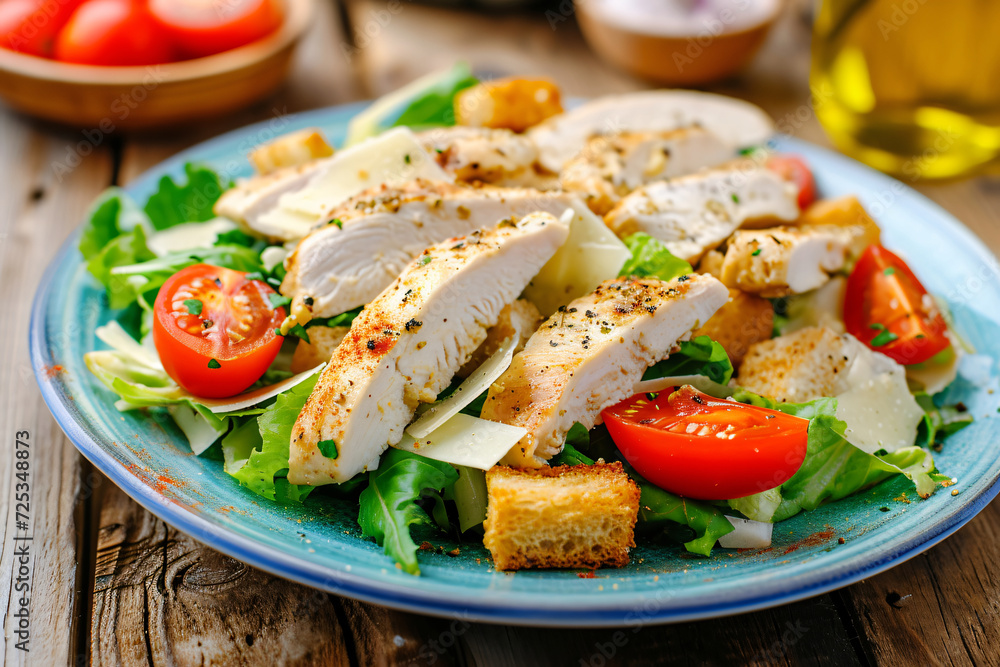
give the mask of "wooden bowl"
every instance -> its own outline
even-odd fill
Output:
[[[687,86],[700,85],[719,80],[734,74],[747,65],[764,41],[771,27],[779,16],[783,6],[782,0],[775,2],[773,11],[763,14],[759,23],[730,31],[723,29],[717,33],[702,32],[690,35],[667,35],[641,31],[609,18],[595,0],[579,1],[575,4],[578,21],[587,42],[603,59],[639,77],[670,86]]]
[[[76,127],[99,128],[106,134],[118,128],[129,130],[153,128],[224,115],[249,105],[273,92],[284,81],[297,42],[308,27],[313,13],[313,0],[287,0],[285,22],[276,32],[260,40],[239,48],[203,58],[153,66],[106,67],[70,64],[0,49],[0,95],[8,105],[27,114]]]

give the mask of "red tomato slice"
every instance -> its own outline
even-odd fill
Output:
[[[276,294],[265,282],[247,279],[244,273],[211,265],[199,264],[182,269],[165,282],[158,293],[154,307],[153,340],[165,370],[176,382],[193,394],[205,397],[228,397],[240,393],[260,378],[277,356],[283,341],[274,331],[285,318],[285,310],[271,306],[270,296]]]
[[[739,498],[777,487],[792,477],[802,464],[806,453],[808,420],[775,411],[711,397],[687,385],[674,392],[662,392],[652,400],[642,393],[603,411],[602,416],[613,440],[625,458],[639,474],[661,488],[689,498],[711,500]]]
[[[279,0],[149,0],[149,9],[179,47],[185,57],[191,58],[207,56],[242,46],[263,38],[279,28],[283,20],[283,10]]]
[[[804,210],[816,200],[816,185],[811,170],[805,161],[800,156],[779,154],[770,157],[764,166],[777,173],[786,180],[796,185],[798,189],[798,203],[800,210]]]
[[[153,19],[144,3],[127,0],[87,0],[72,15],[57,37],[54,53],[56,59],[66,62],[82,64],[108,66],[138,66],[165,63],[175,59],[173,49],[162,30]]]
[[[844,307],[844,320],[847,331],[873,349],[886,355],[902,364],[915,364],[928,360],[951,345],[947,335],[947,324],[926,290],[905,262],[900,258],[880,245],[872,245],[865,250],[848,279]]]
[[[0,5],[0,46],[7,49],[31,55],[47,57],[52,55],[56,35],[66,23],[82,0],[1,0]]]

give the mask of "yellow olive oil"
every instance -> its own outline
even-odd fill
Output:
[[[1000,0],[822,0],[814,26],[811,83],[816,114],[838,149],[881,170],[912,180],[957,177],[1000,157]]]

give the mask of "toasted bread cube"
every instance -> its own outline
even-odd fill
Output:
[[[799,226],[819,226],[830,225],[850,229],[849,255],[855,259],[870,245],[880,243],[880,229],[855,196],[846,196],[841,198],[817,201],[803,212],[798,222]]]
[[[770,339],[773,330],[774,312],[773,305],[767,299],[735,289],[729,289],[730,299],[700,328],[693,332],[692,337],[706,335],[721,344],[726,351],[734,367],[738,367],[751,345]]]
[[[312,369],[322,363],[329,362],[335,349],[342,341],[349,331],[349,327],[338,326],[338,327],[314,326],[307,329],[310,342],[300,339],[294,352],[291,364],[292,372],[299,373]]]
[[[485,81],[462,91],[455,98],[454,104],[457,125],[503,129],[521,132],[563,111],[560,99],[560,91],[557,85],[551,81],[543,79],[528,79],[510,77],[489,81]]]
[[[638,515],[640,490],[618,462],[607,464],[599,462],[593,465],[547,467],[523,470],[497,466],[486,473],[488,500],[484,544],[491,552],[496,570],[514,570],[528,568],[580,568],[619,567],[629,564],[629,548],[635,547],[634,528]]]
[[[287,167],[299,166],[320,158],[331,156],[335,152],[318,129],[310,128],[290,133],[280,137],[255,149],[249,156],[250,161],[261,175],[266,175]]]

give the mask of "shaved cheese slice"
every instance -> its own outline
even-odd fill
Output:
[[[258,404],[292,388],[321,371],[326,364],[325,363],[271,385],[249,392],[244,393],[230,398],[216,399],[192,396],[193,401],[206,407],[213,413],[222,413],[246,409]]]
[[[485,391],[505,372],[512,362],[516,342],[515,338],[508,338],[500,346],[497,351],[473,372],[448,398],[435,404],[417,419],[406,429],[406,433],[415,438],[424,438],[466,407]]]
[[[111,348],[124,354],[133,360],[152,369],[163,371],[163,366],[155,351],[141,344],[125,331],[117,321],[112,320],[107,324],[97,328],[95,332],[96,337]]]
[[[727,516],[725,517],[734,527],[733,531],[719,538],[718,542],[721,547],[738,549],[751,548],[765,548],[771,546],[773,528],[773,524]]]
[[[393,446],[399,449],[454,465],[462,465],[483,470],[489,470],[528,433],[523,428],[477,418],[459,413],[454,415],[443,425],[419,441],[405,433],[401,442]]]
[[[534,303],[544,317],[548,317],[561,306],[594,290],[602,281],[616,277],[624,264],[631,256],[630,251],[606,225],[579,200],[573,200],[571,211],[566,212],[562,219],[570,223],[570,233],[567,240],[535,277],[524,291],[524,297]]]
[[[151,234],[147,240],[147,246],[156,256],[161,256],[171,253],[189,250],[213,247],[219,235],[237,228],[236,223],[224,218],[216,218],[203,222],[195,222],[183,223]]]
[[[730,387],[717,383],[702,375],[686,375],[684,376],[673,376],[637,382],[633,390],[634,394],[647,393],[656,393],[675,386],[691,385],[696,389],[716,398],[728,398],[736,392]]]

